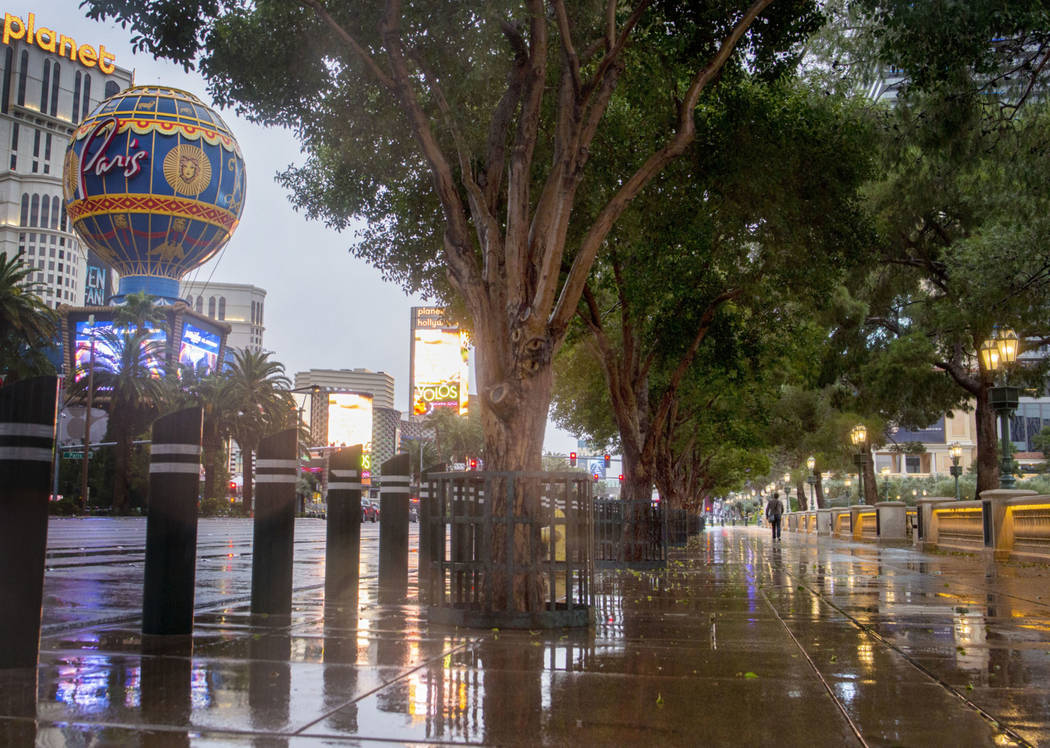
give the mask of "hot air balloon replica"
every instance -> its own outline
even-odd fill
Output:
[[[169,358],[185,358],[187,342],[204,348],[209,369],[215,367],[230,327],[195,313],[179,300],[179,281],[184,275],[214,257],[231,238],[244,208],[245,166],[240,147],[226,123],[196,96],[173,87],[133,86],[106,99],[75,129],[65,156],[63,180],[64,206],[76,234],[120,276],[118,293],[109,303],[119,305],[128,294],[144,292],[168,308]],[[68,309],[65,322],[71,370],[80,362],[92,325],[107,324],[101,309]]]

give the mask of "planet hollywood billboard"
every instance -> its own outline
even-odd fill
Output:
[[[469,369],[469,347],[466,332],[447,320],[444,310],[438,307],[412,307],[410,366],[410,412],[414,418],[426,416],[436,408],[449,408],[459,415],[466,415],[468,408]]]

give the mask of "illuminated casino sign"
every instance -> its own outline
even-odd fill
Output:
[[[14,40],[21,40],[30,45],[34,45],[45,51],[71,60],[89,68],[97,66],[101,72],[108,75],[115,71],[115,56],[107,51],[104,45],[78,44],[73,38],[45,27],[36,28],[36,18],[34,13],[28,13],[26,20],[5,12],[3,35],[3,44],[9,44]]]
[[[452,409],[457,414],[466,415],[468,406],[469,362],[469,350],[466,333],[447,320],[443,309],[436,307],[414,307],[412,317],[411,377],[411,414],[418,417],[427,415],[437,407]]]

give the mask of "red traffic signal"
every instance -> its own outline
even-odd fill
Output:
[[[577,453],[574,451],[569,453],[569,457],[570,467],[576,467],[577,463]]]
[[[477,469],[477,459],[471,459],[469,464],[470,466],[470,470],[472,471],[476,471]]]
[[[605,454],[604,457],[604,465],[606,468],[610,467],[611,461],[611,457],[609,454]]]
[[[600,474],[597,473],[593,474],[593,478],[594,482],[598,482],[599,480],[599,475]]]
[[[619,474],[618,479],[621,482],[623,482],[624,478],[624,474]]]

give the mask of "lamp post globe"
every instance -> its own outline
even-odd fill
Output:
[[[955,498],[958,502],[960,498],[959,479],[962,473],[962,469],[960,465],[960,460],[962,453],[962,446],[957,442],[953,442],[949,449],[949,452],[952,460],[952,464],[950,468],[950,474],[954,477]]]
[[[1001,330],[997,327],[993,329],[992,337],[982,343],[979,353],[984,368],[994,376],[995,383],[989,390],[989,403],[1000,418],[1001,445],[1000,488],[1008,489],[1013,488],[1015,481],[1012,471],[1011,446],[1009,416],[1018,406],[1019,388],[1007,385],[1007,371],[1016,361],[1019,351],[1019,339],[1015,332],[1009,328]]]

